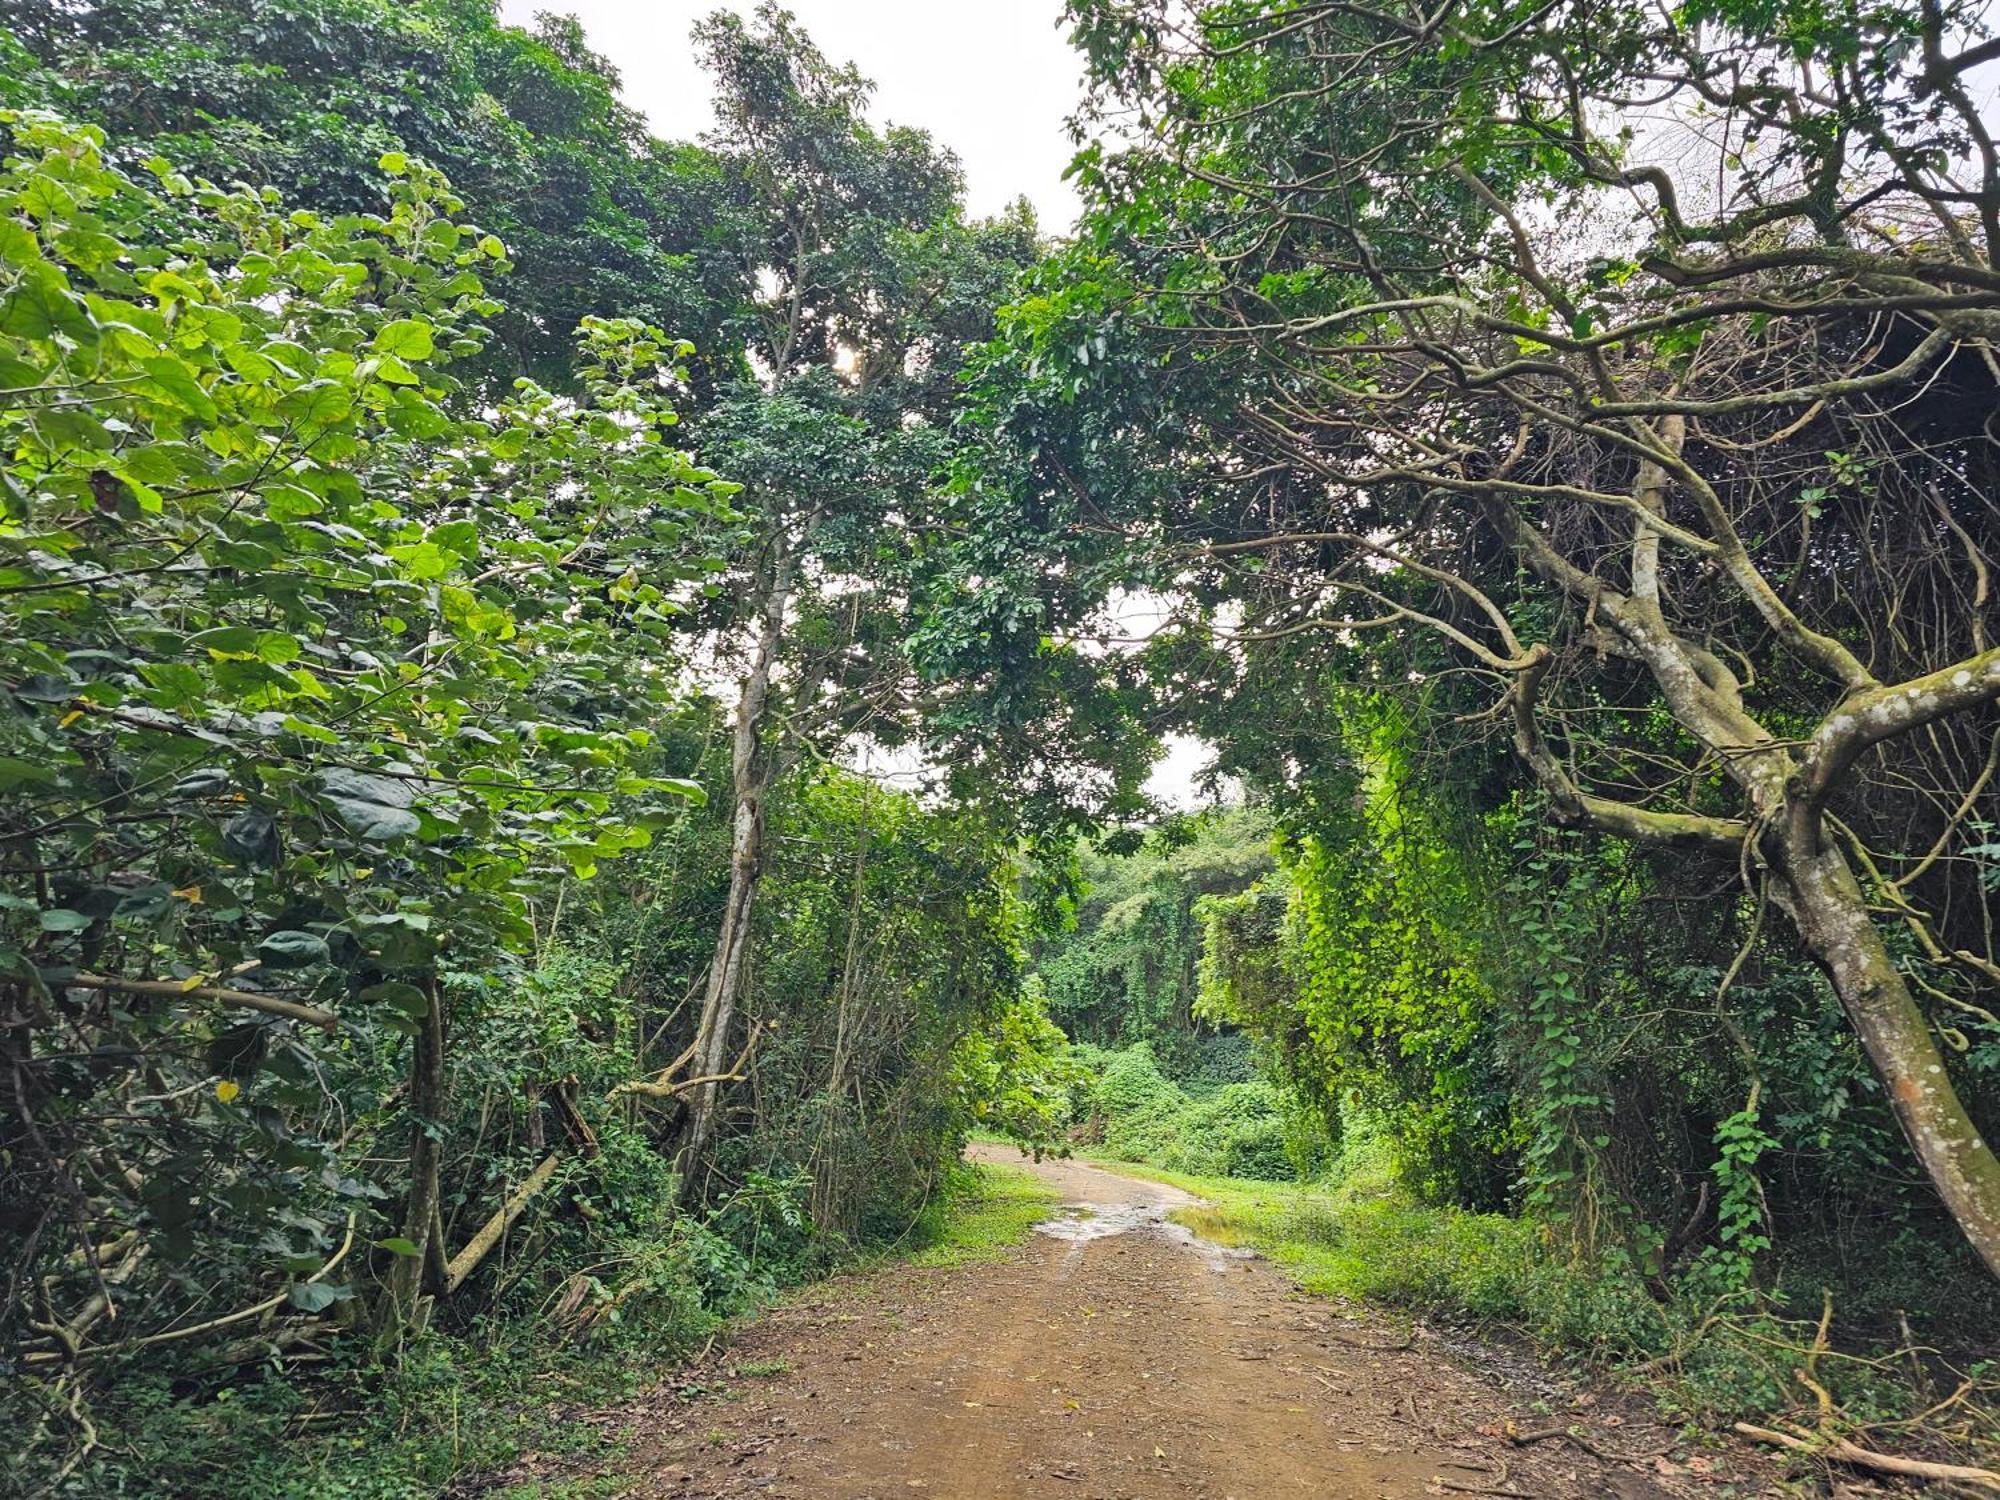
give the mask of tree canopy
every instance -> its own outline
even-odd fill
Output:
[[[234,1463],[249,1493],[298,1493],[283,1445],[309,1389],[408,1449],[407,1489],[435,1491],[468,1469],[425,1372],[478,1350],[683,1348],[763,1289],[930,1232],[970,1131],[1269,1181],[1311,1176],[1425,1225],[1514,1220],[1490,1241],[1531,1260],[1550,1341],[1683,1380],[1686,1411],[1758,1413],[1814,1384],[1836,1337],[1870,1343],[1868,1399],[1912,1432],[1945,1411],[1976,1449],[1982,1375],[1938,1407],[1925,1354],[2000,1308],[2000,1044],[1999,155],[1981,89],[2000,48],[1980,7],[1925,0],[1730,3],[1068,0],[1086,85],[1074,125],[1081,225],[1050,240],[1025,204],[977,222],[948,142],[877,118],[871,84],[772,2],[695,26],[717,124],[699,143],[656,140],[573,18],[503,26],[490,0],[4,0],[0,13],[0,1354],[21,1377],[0,1398],[47,1493],[193,1489]],[[1207,812],[1171,812],[1146,780],[1170,735],[1207,746]]]

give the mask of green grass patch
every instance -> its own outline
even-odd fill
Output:
[[[1552,1253],[1542,1230],[1529,1220],[1414,1203],[1381,1173],[1364,1169],[1335,1184],[1287,1184],[1198,1176],[1126,1164],[1119,1169],[1181,1187],[1207,1201],[1171,1216],[1210,1242],[1254,1250],[1280,1267],[1307,1293],[1523,1333],[1545,1350],[1603,1365],[1655,1356],[1672,1345],[1683,1312],[1654,1302],[1635,1275],[1569,1262]]]
[[[912,1265],[935,1267],[952,1267],[995,1260],[1027,1239],[1035,1224],[1047,1218],[1062,1195],[1055,1189],[1026,1169],[995,1163],[966,1163],[954,1173],[952,1188],[929,1243],[906,1259]]]

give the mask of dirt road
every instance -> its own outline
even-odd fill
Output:
[[[1581,1406],[1525,1363],[1501,1376],[1474,1372],[1437,1342],[1299,1295],[1266,1264],[1201,1243],[1164,1219],[1187,1195],[1076,1162],[1032,1165],[1077,1207],[1004,1261],[943,1271],[898,1270],[835,1282],[758,1320],[698,1374],[625,1417],[635,1440],[624,1494],[673,1497],[766,1496],[781,1500],[1241,1500],[1395,1500],[1426,1495],[1481,1494],[1625,1500],[1717,1494],[1716,1480],[1654,1455],[1673,1435]],[[1613,1462],[1561,1437],[1517,1447],[1502,1424],[1548,1429],[1552,1408]],[[988,1157],[1022,1163],[1010,1150],[981,1148]]]

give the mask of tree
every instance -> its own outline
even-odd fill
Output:
[[[146,1317],[208,1331],[248,1321],[204,1304],[275,1275],[312,1278],[256,1307],[319,1312],[352,1291],[327,1275],[379,1214],[393,1214],[380,1314],[398,1332],[446,1255],[437,1208],[451,975],[508,972],[535,943],[530,903],[648,838],[700,789],[647,763],[648,725],[673,701],[680,613],[714,566],[699,541],[727,512],[729,488],[668,443],[673,346],[633,321],[589,321],[580,331],[574,399],[522,382],[501,401],[467,400],[451,369],[478,357],[493,304],[480,278],[507,262],[502,242],[469,223],[436,170],[385,154],[386,213],[323,216],[196,180],[155,159],[146,187],[112,168],[96,128],[10,110],[0,180],[0,792],[0,1082],[10,1101],[0,1130],[13,1287],[67,1297],[80,1274],[89,1289],[25,1361],[38,1374],[63,1373],[141,1287]],[[396,1127],[412,1140],[400,1212],[362,1164],[379,1130]],[[229,1276],[154,1275],[201,1251]],[[401,1105],[384,1078],[413,1038]]]
[[[612,312],[671,330],[698,346],[689,368],[702,397],[740,372],[741,319],[751,291],[730,248],[736,196],[712,155],[696,146],[656,141],[618,96],[618,73],[588,47],[575,19],[547,13],[531,29],[500,26],[493,0],[227,0],[197,7],[143,0],[71,6],[52,0],[8,0],[0,15],[23,64],[13,100],[105,126],[120,165],[132,167],[157,153],[220,183],[276,187],[288,202],[327,212],[383,211],[388,202],[376,158],[396,150],[443,170],[475,220],[507,242],[514,263],[479,364],[500,389],[522,372],[558,390],[572,382],[571,337],[582,317]]]
[[[1779,908],[1833,988],[1938,1196],[1987,1265],[2000,1272],[2000,1168],[1937,1037],[1992,1047],[1995,956],[1987,899],[2000,652],[1993,646],[1994,314],[2000,310],[2000,185],[1994,145],[1964,79],[1995,47],[1970,9],[1705,5],[1667,15],[1625,6],[1366,8],[1329,0],[1282,8],[1080,2],[1072,7],[1102,111],[1136,123],[1128,149],[1088,148],[1078,166],[1097,198],[1084,265],[1096,273],[1017,325],[1016,379],[1058,384],[1072,435],[1107,422],[1152,469],[1150,485],[1099,485],[1109,461],[1078,467],[1078,436],[1028,450],[1003,427],[1008,525],[1058,533],[1072,577],[1080,557],[1170,592],[1186,628],[1151,653],[1171,702],[1196,658],[1246,673],[1272,641],[1380,635],[1362,680],[1446,671],[1490,684],[1486,722],[1507,735],[1554,819],[1740,867],[1755,905]]]
[[[767,801],[774,784],[806,753],[824,758],[857,734],[890,746],[912,736],[913,684],[901,650],[908,599],[905,539],[922,529],[929,481],[946,454],[946,416],[961,345],[990,332],[992,301],[1037,247],[1026,209],[992,226],[963,223],[957,163],[919,131],[873,128],[864,113],[871,87],[851,68],[831,65],[783,10],[765,4],[753,24],[720,12],[696,30],[718,90],[718,129],[709,142],[747,203],[736,248],[745,278],[763,288],[748,357],[761,378],[735,386],[700,422],[704,448],[742,484],[755,527],[722,630],[738,637],[743,665],[733,730],[731,883],[706,984],[696,1041],[696,1075],[711,1080],[690,1098],[688,1158],[699,1159],[714,1133],[720,1084],[726,1080],[766,848]]]

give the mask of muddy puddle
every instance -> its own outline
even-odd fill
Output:
[[[1110,1204],[1075,1202],[1065,1204],[1059,1214],[1034,1226],[1038,1233],[1079,1247],[1090,1242],[1127,1234],[1151,1232],[1193,1251],[1215,1272],[1232,1263],[1254,1259],[1254,1251],[1222,1246],[1201,1238],[1168,1217],[1173,1208],[1183,1205],[1171,1203],[1128,1203]]]

